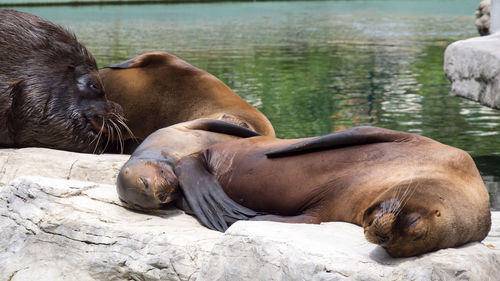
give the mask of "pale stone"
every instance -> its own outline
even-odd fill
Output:
[[[16,177],[25,176],[38,176],[88,181],[92,181],[98,183],[115,184],[119,170],[131,155],[125,155],[105,154],[99,155],[69,152],[65,151],[42,148],[23,148],[21,149],[0,149],[0,186],[6,184]]]
[[[492,214],[493,226],[489,236],[481,243],[471,243],[458,248],[446,249],[412,258],[396,259],[390,258],[382,248],[367,242],[364,238],[362,228],[348,223],[335,222],[316,225],[242,221],[236,223],[224,234],[203,228],[194,218],[174,208],[144,213],[129,210],[123,207],[115,192],[115,186],[70,180],[35,177],[22,177],[14,180],[0,191],[0,280],[226,280],[457,280],[487,280],[500,275],[500,216],[497,211]]]
[[[200,262],[211,249],[216,240],[224,234],[204,228],[193,218],[176,209],[160,210],[148,214],[132,211],[123,207],[116,194],[114,186],[85,182],[35,177],[25,177],[14,180],[0,192],[0,274],[0,280],[193,280],[201,266]]]
[[[482,36],[491,34],[490,33],[490,15],[491,1],[489,0],[485,0],[481,1],[475,13],[476,18],[475,23],[479,33]]]
[[[477,37],[452,43],[447,48],[445,52],[444,63],[444,70],[446,77],[452,82],[451,89],[453,94],[459,96],[479,102],[484,105],[494,108],[500,109],[500,34],[496,34],[488,36]]]
[[[446,249],[416,257],[396,259],[390,258],[383,249],[365,241],[362,228],[351,224],[336,222],[313,225],[285,224],[266,222],[246,222],[238,222],[229,228],[223,240],[219,240],[213,249],[207,262],[203,264],[198,280],[458,280],[490,280],[494,276],[500,276],[500,251],[488,247],[480,243],[471,243],[455,249]]]

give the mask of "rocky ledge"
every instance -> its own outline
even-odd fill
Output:
[[[482,104],[493,108],[500,109],[500,34],[472,38],[455,42],[449,45],[445,51],[444,64],[444,70],[446,77],[452,82],[452,94],[479,102]]]
[[[500,213],[493,212],[493,226],[489,236],[481,243],[471,243],[458,248],[446,249],[412,258],[396,259],[390,258],[383,249],[366,241],[361,228],[352,224],[336,222],[313,225],[242,221],[235,224],[224,234],[203,228],[195,219],[174,208],[142,213],[126,209],[118,199],[112,183],[119,167],[128,157],[117,155],[89,155],[41,149],[22,149],[18,150],[0,150],[0,280],[262,280],[490,280],[494,276],[500,276]],[[43,174],[52,178],[36,177]]]

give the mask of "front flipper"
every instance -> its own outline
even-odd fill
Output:
[[[215,119],[205,118],[196,119],[192,124],[188,125],[189,129],[209,131],[211,132],[220,133],[236,136],[244,138],[257,136],[261,136],[261,134],[241,126],[231,123]]]
[[[175,168],[175,172],[178,178],[180,188],[189,206],[201,223],[209,228],[224,232],[228,227],[228,225],[238,220],[247,220],[259,214],[258,213],[240,205],[226,195],[216,178],[206,169],[202,155],[185,157],[179,161]]]
[[[401,132],[377,127],[361,126],[347,129],[296,143],[287,147],[266,153],[267,158],[283,157],[306,153],[323,150],[360,145],[387,142],[396,142],[407,141],[414,138],[415,136],[409,133]]]

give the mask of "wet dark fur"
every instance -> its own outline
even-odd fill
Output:
[[[0,147],[19,147],[36,146],[84,152],[101,152],[120,141],[124,129],[123,114],[120,106],[106,99],[98,74],[96,61],[74,35],[61,27],[34,15],[11,10],[0,10]]]

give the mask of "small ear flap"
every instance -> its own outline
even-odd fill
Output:
[[[19,120],[17,112],[22,105],[22,101],[21,100],[23,96],[23,84],[24,84],[23,80],[17,80],[12,83],[6,91],[9,92],[10,100],[10,105],[7,110],[7,127],[10,138],[15,142],[17,130],[23,125]]]
[[[117,69],[140,68],[155,64],[162,63],[164,62],[168,55],[167,53],[159,52],[152,52],[154,53],[149,53],[138,56],[129,60],[114,64],[109,65],[104,67],[105,68]]]

